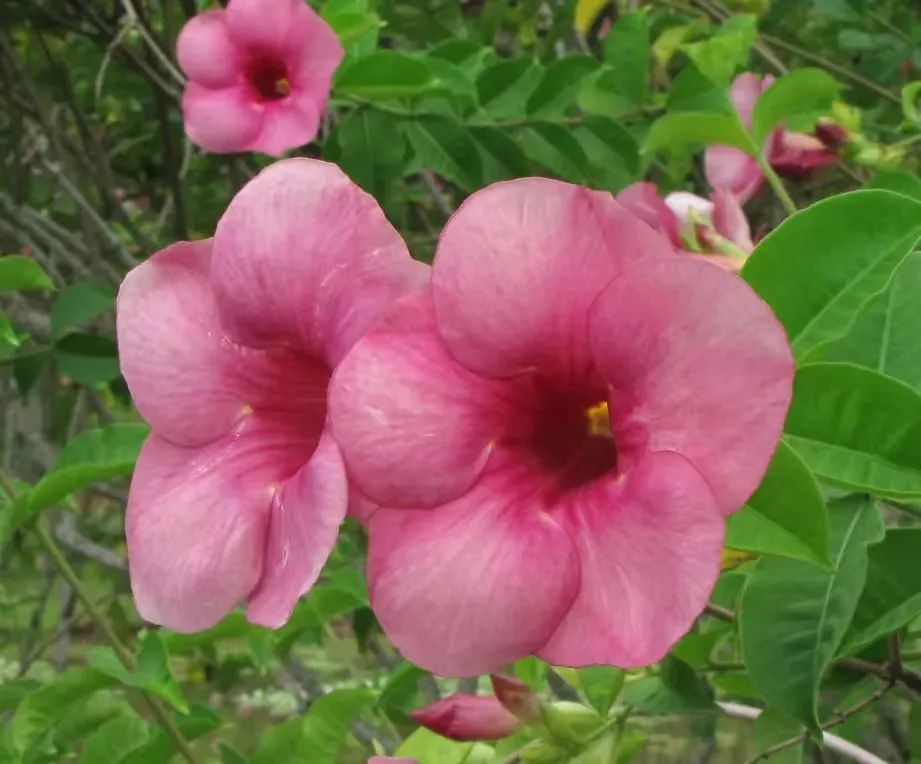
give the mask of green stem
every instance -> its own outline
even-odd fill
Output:
[[[758,159],[759,164],[769,184],[781,203],[788,215],[793,215],[798,211],[797,206],[787,190],[781,179],[773,169],[765,158],[759,154]]]
[[[119,638],[107,617],[96,605],[66,557],[45,526],[40,518],[35,525],[36,534],[42,546],[53,562],[62,576],[71,587],[89,614],[106,636],[119,660],[128,671],[135,671],[137,663],[130,651]],[[159,699],[152,697],[145,693],[141,694],[158,722],[172,741],[177,751],[190,764],[199,764],[197,758],[179,729],[172,715]],[[15,499],[17,493],[12,483],[6,475],[0,472],[0,484],[11,500]]]

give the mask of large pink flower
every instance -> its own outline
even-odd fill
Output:
[[[783,329],[767,307],[741,279],[698,258],[675,255],[672,244],[606,194],[551,180],[531,178],[493,185],[471,196],[446,225],[436,253],[432,287],[406,297],[359,341],[335,372],[330,388],[330,417],[353,481],[370,500],[382,506],[370,520],[369,587],[373,606],[388,635],[409,660],[443,675],[484,674],[532,652],[555,664],[637,666],[657,660],[688,628],[705,604],[718,574],[725,516],[740,507],[758,485],[778,440],[791,393],[793,361]]]
[[[790,132],[780,125],[769,137],[765,149],[767,160],[778,173],[792,177],[803,177],[822,167],[832,164],[837,161],[837,154],[820,138],[802,133]],[[743,204],[761,188],[764,177],[756,159],[737,148],[721,145],[707,147],[705,154],[705,170],[708,181],[713,189],[731,193]],[[774,78],[770,75],[763,77],[747,71],[736,78],[730,87],[730,98],[744,125],[751,129],[754,106],[762,94],[773,84]],[[823,131],[818,129],[819,136],[833,131],[840,145],[842,128],[826,125]]]
[[[330,91],[332,76],[344,54],[334,31],[302,0],[230,0],[226,9],[208,11],[191,19],[180,32],[177,49],[179,64],[189,78],[182,101],[186,132],[193,142],[212,152],[259,151],[275,156],[308,142],[316,135]]]
[[[409,286],[423,282],[428,268],[411,260],[405,246],[374,201],[332,164],[299,158],[275,164],[249,183],[230,203],[212,240],[178,243],[158,253],[128,274],[118,295],[117,328],[121,365],[136,405],[153,430],[142,450],[131,486],[126,523],[131,584],[139,612],[146,619],[185,632],[209,627],[247,597],[249,619],[273,627],[284,623],[297,599],[313,584],[335,540],[346,509],[347,485],[341,456],[326,427],[326,391],[331,371],[378,311]]]

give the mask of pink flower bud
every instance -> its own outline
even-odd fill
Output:
[[[520,720],[503,705],[496,697],[456,694],[417,710],[410,712],[410,716],[427,728],[445,737],[458,741],[492,740],[504,738],[516,730],[521,724]]]
[[[540,700],[527,684],[515,678],[504,675],[493,674],[490,678],[496,697],[504,707],[522,721],[534,721],[540,717]]]
[[[829,121],[821,121],[816,125],[815,132],[815,136],[829,149],[836,150],[842,146],[849,138],[849,133],[843,126]]]

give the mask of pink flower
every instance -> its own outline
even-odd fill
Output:
[[[186,133],[193,142],[211,152],[260,151],[274,156],[309,142],[316,135],[330,91],[332,75],[343,58],[343,50],[333,30],[302,0],[230,0],[226,9],[210,10],[191,19],[180,32],[177,47],[178,62],[189,79],[182,102]]]
[[[129,495],[126,524],[131,584],[138,610],[145,619],[184,632],[211,627],[241,600],[248,598],[248,619],[272,627],[283,625],[297,599],[313,584],[336,538],[346,508],[347,486],[341,455],[326,426],[326,388],[332,370],[378,311],[409,285],[423,281],[427,268],[410,260],[405,246],[372,198],[359,189],[333,164],[296,158],[272,165],[240,191],[220,220],[214,240],[179,243],[162,250],[127,275],[118,296],[117,329],[121,366],[137,407],[153,429],[140,454]]]
[[[456,694],[414,711],[408,715],[427,728],[445,737],[460,741],[475,741],[496,740],[509,736],[521,726],[522,721],[514,714],[495,696],[480,696]]]
[[[607,194],[547,179],[530,178],[493,185],[472,195],[447,223],[436,252],[432,286],[404,298],[358,342],[334,374],[330,387],[330,417],[354,484],[380,508],[370,518],[369,587],[373,608],[390,638],[409,660],[442,675],[483,674],[531,653],[553,663],[573,666],[600,663],[634,667],[656,661],[687,630],[704,605],[718,574],[725,515],[739,508],[756,488],[776,447],[791,394],[793,360],[784,331],[769,309],[742,280],[698,258],[675,256],[673,245]]]
[[[817,128],[817,134],[828,136],[828,141],[802,133],[793,133],[782,127],[777,127],[767,141],[766,155],[771,166],[779,173],[792,177],[803,177],[820,168],[834,163],[838,159],[834,151],[847,135],[836,125],[826,124]],[[739,149],[722,145],[714,145],[707,148],[705,155],[705,171],[709,183],[716,191],[728,191],[743,204],[760,189],[764,178],[757,160]],[[731,101],[746,127],[751,129],[754,107],[761,95],[775,80],[769,75],[763,78],[750,71],[737,76],[730,89]]]
[[[715,263],[730,270],[738,271],[744,263],[745,258],[753,249],[750,226],[737,198],[726,190],[713,192],[712,201],[689,192],[674,192],[662,199],[653,183],[639,182],[626,187],[618,194],[617,200],[630,211],[668,238],[678,252],[690,254],[702,254]]]

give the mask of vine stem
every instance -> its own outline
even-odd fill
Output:
[[[132,672],[136,670],[137,664],[131,652],[118,636],[109,620],[96,604],[83,585],[81,580],[40,518],[35,524],[36,536],[62,576],[71,587],[92,619],[104,633],[117,657],[125,669]],[[160,700],[142,691],[142,696],[158,722],[172,742],[177,752],[190,764],[201,764],[182,734],[171,713]],[[7,476],[0,471],[0,484],[12,502],[16,499],[17,491]]]
[[[796,205],[786,188],[781,179],[773,169],[768,161],[759,155],[759,163],[766,178],[788,215],[794,215],[798,210]]]

